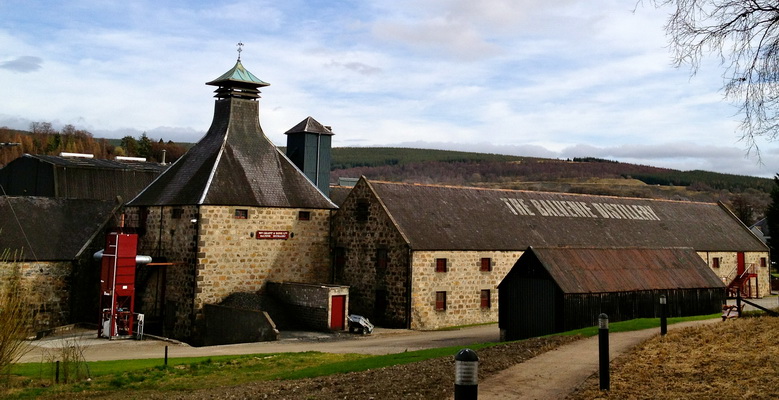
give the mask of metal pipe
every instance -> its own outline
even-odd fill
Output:
[[[144,264],[142,265],[148,264],[152,262],[152,258],[151,256],[143,255],[136,255],[136,264]],[[104,249],[101,249],[93,254],[93,258],[98,261],[102,260]]]

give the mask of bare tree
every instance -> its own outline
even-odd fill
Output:
[[[654,6],[674,8],[665,28],[669,37],[675,66],[690,65],[693,75],[697,71],[704,57],[712,54],[718,56],[725,69],[723,90],[726,98],[738,105],[740,113],[743,114],[741,139],[746,143],[748,151],[759,152],[756,141],[760,136],[770,141],[778,139],[779,117],[779,2],[767,0],[653,0]]]
[[[11,252],[4,249],[0,254],[0,268],[9,269],[8,271],[2,271],[3,281],[3,286],[0,291],[0,379],[7,383],[11,367],[28,349],[25,339],[29,333],[32,320],[32,308],[29,303],[28,289],[23,285],[18,263],[13,262]]]

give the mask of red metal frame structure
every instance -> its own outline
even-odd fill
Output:
[[[101,267],[101,294],[100,299],[101,321],[98,330],[98,337],[108,337],[109,339],[132,336],[135,323],[134,311],[135,295],[135,280],[137,245],[137,235],[117,232],[111,232],[106,237],[106,246],[102,256]]]

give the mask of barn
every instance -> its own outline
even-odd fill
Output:
[[[770,294],[767,263],[768,248],[722,204],[585,195],[382,182],[361,178],[342,203],[332,222],[332,238],[334,258],[333,283],[350,286],[351,310],[385,326],[429,329],[498,321],[498,286],[527,248],[561,247],[650,249],[683,247],[692,249],[722,282],[757,297]]]
[[[642,249],[636,248],[541,248],[529,247],[499,285],[499,324],[502,340],[517,340],[597,325],[599,313],[606,313],[612,322],[640,318],[660,317],[659,296],[666,295],[668,317],[710,314],[720,311],[725,297],[726,286],[706,264],[704,260],[691,248]]]
[[[1,194],[12,196],[38,196],[68,198],[93,199],[115,201],[118,196],[125,201],[132,198],[164,171],[165,166],[157,163],[128,160],[106,160],[83,157],[88,155],[61,156],[24,154],[0,169],[0,180]]]

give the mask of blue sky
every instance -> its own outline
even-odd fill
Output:
[[[769,177],[779,172],[779,143],[758,141],[763,164],[739,140],[737,107],[722,99],[722,70],[713,57],[692,77],[687,68],[674,69],[663,28],[668,11],[617,0],[590,1],[496,0],[477,2],[470,0],[286,1],[111,1],[73,0],[65,2],[2,0],[0,12],[0,125],[26,130],[33,121],[52,122],[56,128],[68,123],[102,137],[138,136],[143,132],[155,139],[195,142],[208,130],[213,114],[212,87],[203,85],[234,66],[238,41],[243,42],[242,63],[256,76],[272,85],[263,90],[259,116],[265,133],[276,145],[285,145],[284,132],[308,116],[334,128],[334,146],[395,146],[461,150],[556,158],[595,157],[686,170],[696,169]]]

